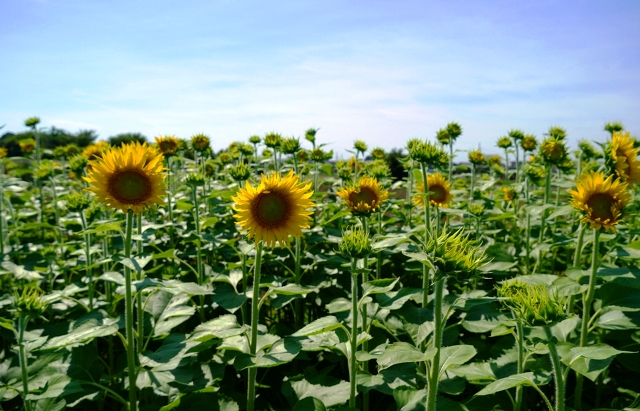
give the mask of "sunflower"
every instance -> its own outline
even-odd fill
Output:
[[[256,187],[252,186],[249,182],[245,182],[245,187],[240,189],[232,199],[235,203],[233,209],[237,212],[234,216],[243,231],[248,231],[248,238],[254,238],[256,242],[263,241],[267,247],[273,247],[278,243],[289,243],[289,235],[296,237],[302,236],[301,228],[308,228],[312,212],[309,208],[316,206],[310,199],[314,191],[310,190],[311,182],[299,183],[299,176],[290,171],[283,179],[279,173],[272,173],[268,176],[262,175],[260,184]]]
[[[629,132],[623,133],[619,131],[614,131],[613,133],[611,145],[611,157],[613,161],[615,169],[614,172],[622,181],[636,184],[640,184],[640,162],[638,159],[638,148],[634,148],[634,143],[630,136]]]
[[[502,187],[502,191],[503,199],[508,202],[512,202],[516,197],[516,193],[514,189],[510,187]]]
[[[337,195],[342,198],[353,214],[366,216],[380,208],[380,206],[388,197],[388,191],[384,190],[379,182],[374,177],[362,176],[357,184],[351,185],[338,190]]]
[[[158,152],[147,145],[139,144],[130,144],[104,152],[102,157],[91,162],[91,167],[87,171],[88,176],[83,178],[91,185],[86,190],[94,193],[100,201],[112,208],[120,209],[124,211],[131,209],[134,213],[139,214],[146,208],[154,204],[164,204],[162,197],[165,193],[163,181],[166,176],[163,172],[162,157]]]
[[[557,165],[563,162],[566,158],[567,154],[567,150],[562,140],[557,139],[553,138],[549,138],[544,140],[540,146],[540,153],[542,157],[546,163],[553,164]]]
[[[171,135],[172,136],[164,136],[156,137],[155,140],[158,147],[162,153],[166,157],[174,156],[177,152],[179,147],[179,143],[175,136]]]
[[[8,155],[8,151],[7,148],[3,147],[0,147],[0,160]]]
[[[102,157],[103,153],[111,146],[106,142],[100,141],[90,145],[84,148],[82,155],[88,160],[92,161]]]
[[[623,183],[619,180],[614,180],[612,174],[605,179],[603,173],[599,172],[589,172],[582,174],[576,185],[577,190],[571,190],[568,192],[572,195],[571,205],[582,212],[583,216],[581,220],[584,223],[589,223],[591,227],[598,230],[602,227],[609,231],[616,232],[614,225],[620,222],[622,210],[630,200],[631,196],[627,190],[627,184]]]
[[[191,137],[191,142],[193,149],[200,152],[204,152],[205,151],[209,148],[210,144],[210,138],[204,134],[200,133],[195,135]]]
[[[453,200],[453,196],[451,192],[451,188],[449,183],[441,173],[436,172],[427,176],[427,180],[429,192],[429,204],[438,207],[446,207]],[[413,197],[414,203],[421,206],[424,206],[425,196],[424,197],[425,189],[424,184],[421,182],[416,185],[416,189],[419,194]]]
[[[30,138],[26,139],[24,139],[19,141],[19,145],[21,149],[24,153],[28,154],[34,151],[36,143],[34,139]]]

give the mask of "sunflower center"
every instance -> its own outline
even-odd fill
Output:
[[[355,205],[357,205],[361,202],[368,205],[369,207],[373,207],[378,198],[375,192],[371,188],[367,187],[361,187],[359,192],[351,192],[349,195],[349,201]]]
[[[151,188],[151,182],[147,176],[137,171],[131,170],[125,170],[113,175],[108,183],[108,190],[111,195],[121,202],[127,204],[139,204],[148,199]]]
[[[281,193],[273,191],[265,192],[260,195],[257,201],[254,209],[256,217],[265,224],[269,226],[279,226],[286,220],[289,214],[290,208],[286,198]]]
[[[601,221],[612,220],[614,217],[612,210],[614,203],[614,198],[610,195],[606,193],[598,193],[593,195],[588,199],[586,203],[592,210],[592,216],[597,219],[599,218]]]
[[[176,146],[173,142],[169,141],[162,141],[159,145],[161,149],[164,153],[172,153],[176,150]]]
[[[440,185],[436,184],[434,184],[429,186],[429,193],[430,191],[429,197],[430,201],[432,201],[438,203],[443,203],[446,199],[446,193],[447,195],[445,188]]]

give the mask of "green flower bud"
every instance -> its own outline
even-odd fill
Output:
[[[68,210],[72,212],[79,212],[88,208],[89,208],[92,202],[92,198],[87,195],[83,193],[77,192],[72,192],[66,196],[66,205]]]
[[[544,168],[534,164],[526,164],[523,170],[525,175],[528,179],[528,180],[532,182],[536,185],[540,185],[544,180],[546,176],[546,172]]]
[[[252,144],[256,145],[260,143],[261,142],[261,138],[259,136],[255,135],[249,137],[249,142]]]
[[[563,299],[543,285],[533,285],[521,283],[517,281],[506,281],[498,291],[499,296],[504,297],[503,304],[514,312],[517,320],[530,327],[539,326],[550,326],[559,322],[566,318]]]
[[[237,148],[239,152],[245,156],[250,156],[254,154],[254,149],[250,144],[246,143],[240,143]]]
[[[282,138],[280,134],[275,133],[271,132],[266,135],[264,140],[264,144],[268,147],[272,149],[275,149],[279,147],[281,143]]]
[[[478,269],[486,264],[486,256],[479,246],[474,246],[475,242],[469,239],[469,236],[463,236],[461,229],[453,233],[443,230],[442,234],[437,239],[431,238],[425,246],[425,250],[433,259],[433,265],[437,268],[436,277],[437,280],[445,276],[456,278],[459,280],[464,280],[472,278],[476,273]]]
[[[578,142],[578,146],[582,154],[582,161],[588,161],[592,159],[602,157],[602,154],[595,149],[591,143],[587,140],[582,140]]]
[[[286,138],[282,140],[281,145],[282,152],[285,154],[294,154],[301,149],[301,147],[299,139],[292,137],[288,138]]]
[[[476,149],[477,150],[473,150],[469,151],[468,156],[469,162],[473,164],[474,165],[480,165],[486,162],[485,156],[481,151]]]
[[[540,146],[540,153],[543,159],[546,164],[558,165],[563,163],[567,158],[567,149],[564,143],[561,139],[553,138],[553,137],[544,140]]]
[[[77,154],[69,159],[69,169],[75,173],[79,173],[83,172],[88,163],[88,161],[86,157],[81,154]]]
[[[366,143],[362,140],[355,140],[354,143],[354,147],[358,152],[363,153],[367,151],[368,147]]]
[[[238,182],[242,182],[248,180],[251,174],[251,169],[243,163],[239,163],[229,169],[229,173],[234,180]]]
[[[520,141],[524,139],[525,135],[521,130],[517,129],[513,129],[508,132],[508,136],[514,140],[516,141]]]
[[[437,131],[436,135],[436,139],[442,144],[448,145],[452,140],[447,130],[445,129],[441,129]]]
[[[199,187],[204,186],[205,182],[206,179],[204,175],[200,173],[191,173],[186,177],[185,182],[186,184],[192,187]]]
[[[28,286],[23,289],[21,295],[14,291],[13,305],[14,309],[21,315],[27,315],[31,317],[38,317],[47,309],[47,303],[42,297],[45,293],[38,288]]]
[[[229,164],[233,162],[233,156],[228,152],[226,151],[219,154],[218,159],[222,165],[224,165]]]
[[[426,141],[420,141],[412,143],[409,154],[412,159],[423,164],[437,168],[441,168],[448,165],[448,155],[442,150],[431,143]]]
[[[39,117],[35,116],[33,117],[27,118],[24,123],[26,127],[30,127],[35,128],[40,122],[40,121]]]
[[[538,144],[538,142],[535,136],[531,134],[528,134],[524,136],[524,137],[520,142],[520,144],[524,151],[533,151],[537,148]]]
[[[614,132],[619,132],[625,129],[621,122],[609,122],[605,124],[604,129],[604,130],[609,132],[612,136]]]
[[[43,160],[39,166],[38,167],[35,174],[38,179],[43,180],[47,179],[55,175],[56,170],[55,167],[54,163],[48,160]]]
[[[549,129],[548,133],[550,137],[551,138],[559,140],[564,140],[566,137],[566,130],[561,127],[557,126],[553,126]]]
[[[462,128],[460,124],[455,122],[451,122],[447,125],[446,129],[447,133],[452,141],[455,141],[462,133]]]
[[[262,156],[265,158],[271,158],[273,155],[273,151],[271,149],[265,148],[262,152]]]
[[[485,209],[485,207],[484,203],[480,202],[476,202],[469,205],[468,210],[470,213],[477,217],[481,217],[484,213]]]
[[[55,158],[62,158],[66,157],[66,146],[58,146],[54,148],[53,153],[53,154]]]
[[[316,139],[316,134],[319,129],[309,128],[305,133],[305,139],[312,143],[315,143]]]
[[[497,146],[504,149],[510,148],[513,144],[512,140],[508,137],[504,136],[502,137],[500,137],[497,142]]]
[[[311,154],[311,158],[315,163],[323,162],[325,159],[326,154],[322,149],[318,148],[317,148],[312,150]]]
[[[338,168],[338,176],[344,181],[350,181],[353,177],[353,172],[351,168],[347,166],[343,166]]]
[[[213,160],[206,160],[204,168],[204,172],[205,176],[210,177],[212,177],[215,172],[217,165]]]
[[[386,156],[386,154],[384,149],[379,147],[375,147],[377,148],[372,149],[371,154],[372,157],[377,160],[384,160]]]
[[[348,259],[356,258],[356,259],[368,256],[371,252],[371,246],[369,240],[369,233],[364,231],[360,226],[354,226],[349,230],[343,232],[342,239],[339,243],[339,247],[338,252],[344,257]]]

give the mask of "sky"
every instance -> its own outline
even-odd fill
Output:
[[[249,136],[277,132],[285,136],[303,137],[306,128],[319,128],[316,139],[343,157],[356,139],[363,139],[370,147],[401,148],[412,137],[434,139],[437,130],[456,120],[464,129],[455,146],[462,151],[480,147],[487,153],[499,152],[495,141],[514,127],[539,137],[555,124],[565,128],[571,145],[582,139],[605,141],[604,123],[620,120],[633,135],[640,135],[640,1],[618,1],[408,0],[238,1],[0,0],[0,125],[6,125],[0,133],[24,131],[24,119],[39,115],[42,127],[58,127],[74,132],[84,129],[95,129],[102,139],[124,132],[140,132],[149,138],[169,134],[187,138],[200,131],[210,136],[216,151],[235,141],[246,141]]]

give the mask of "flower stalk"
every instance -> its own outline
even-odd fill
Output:
[[[129,411],[137,411],[137,390],[136,379],[135,346],[133,324],[133,300],[131,288],[132,287],[131,270],[127,264],[124,268],[125,274],[125,315],[126,337],[127,344],[126,348],[127,354],[127,367],[129,383]],[[131,242],[133,222],[133,210],[128,210],[126,214],[126,231],[124,244],[125,258],[129,259],[131,256]]]
[[[252,299],[251,310],[251,336],[249,348],[251,357],[255,357],[257,350],[257,337],[259,318],[258,319],[259,314],[260,280],[262,260],[262,252],[263,246],[262,241],[258,241],[256,245],[256,253],[254,269],[254,275]],[[256,386],[257,368],[253,367],[248,370],[247,408],[247,411],[255,411],[255,398]]]

